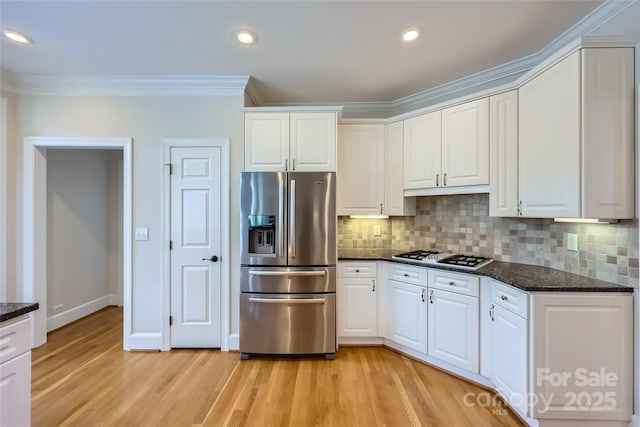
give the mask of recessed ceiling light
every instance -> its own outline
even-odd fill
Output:
[[[3,35],[7,38],[13,41],[23,44],[33,44],[34,42],[31,38],[24,34],[14,30],[3,30]]]
[[[415,28],[409,28],[402,32],[402,36],[401,36],[404,41],[412,41],[418,38],[420,34],[420,33],[419,29]]]
[[[237,33],[237,38],[240,43],[245,44],[252,44],[256,42],[257,38],[257,36],[253,32],[246,30],[242,30]]]

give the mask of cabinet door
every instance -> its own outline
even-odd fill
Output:
[[[437,111],[432,113],[405,120],[404,125],[404,189],[412,189],[433,188],[441,184],[441,112]]]
[[[29,426],[31,423],[31,352],[29,351],[6,362],[0,364],[0,426]]]
[[[285,171],[285,167],[289,160],[289,113],[245,113],[245,171]]]
[[[388,281],[389,291],[389,299],[388,303],[389,317],[388,321],[390,326],[388,332],[389,338],[398,343],[425,354],[427,353],[427,310],[426,295],[427,289],[422,287],[404,283],[393,280]]]
[[[503,217],[516,217],[518,213],[518,94],[515,90],[490,97],[490,132],[490,171],[489,212],[490,216]]]
[[[634,218],[634,212],[634,71],[634,57],[633,48],[591,48],[582,50],[583,68],[583,128],[582,132],[583,144],[583,181],[584,195],[582,216],[589,218]]]
[[[528,358],[527,335],[527,320],[497,305],[492,305],[489,313],[490,319],[490,355],[491,361],[490,365],[491,379],[500,395],[513,407],[517,409],[523,416],[527,412],[527,362]]]
[[[489,183],[489,98],[485,98],[442,110],[442,186],[456,186],[485,185]]]
[[[336,113],[290,113],[291,124],[290,131],[290,170],[302,172],[311,171],[325,172],[336,171]]]
[[[347,337],[378,337],[377,324],[378,320],[377,315],[377,299],[376,278],[341,278],[338,282],[338,336]]]
[[[339,125],[337,192],[337,209],[338,215],[373,215],[382,213],[384,198],[384,124],[366,124],[364,125]]]
[[[404,157],[403,152],[404,126],[402,121],[385,126],[385,192],[384,213],[390,216],[406,216],[415,215],[416,207],[416,202],[415,197],[404,197],[403,193],[404,187],[403,167]]]
[[[519,194],[522,205],[521,210],[524,217],[580,217],[580,211],[580,84],[580,52],[576,52],[553,66],[519,88]]]
[[[428,332],[428,354],[474,373],[479,373],[479,302],[478,298],[435,289],[429,289]]]
[[[595,294],[583,294],[533,293],[531,307],[531,393],[541,397],[532,409],[531,417],[550,419],[616,420],[628,422],[631,418],[633,407],[633,295]]]

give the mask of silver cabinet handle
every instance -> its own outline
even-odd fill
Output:
[[[288,159],[285,159],[285,171],[288,171]]]
[[[518,204],[517,213],[518,216],[523,216],[522,209],[522,205],[523,203],[521,199]]]
[[[489,311],[489,314],[492,321],[495,321],[494,313],[495,305],[492,304],[492,305]]]
[[[434,298],[433,300],[434,292],[435,291],[431,290],[429,298],[430,303],[433,304],[434,304]]]
[[[285,191],[284,187],[285,183],[282,178],[279,182],[279,186],[280,202],[278,216],[278,241],[278,249],[280,258],[285,256],[284,249],[284,225],[285,203]]]
[[[425,290],[423,287],[421,295],[422,302],[425,302]]]
[[[296,182],[293,178],[290,182],[290,228],[289,232],[290,242],[291,257],[295,259],[296,253]]]
[[[447,184],[447,179],[446,181],[447,175],[448,174],[444,173],[443,178],[443,186],[446,186]]]
[[[435,178],[436,182],[436,187],[440,186],[439,185],[439,174],[436,174],[436,180]]]
[[[403,276],[405,277],[409,277],[409,274],[408,273],[404,273]]]
[[[296,169],[296,159],[293,159],[292,162],[292,171],[295,171]]]
[[[373,283],[372,292],[375,292],[376,288],[376,286],[375,279],[372,279],[372,285]]]
[[[252,270],[247,273],[253,276],[282,276],[286,277],[299,276],[318,276],[322,277],[326,276],[326,271],[322,270],[314,270],[286,271],[272,271],[256,270]]]
[[[500,297],[502,301],[507,301],[508,299],[509,298],[505,295],[501,295],[501,297]]]
[[[250,297],[249,302],[259,303],[274,304],[324,304],[327,300],[324,298],[312,298],[290,299],[286,299],[264,298],[254,298]]]
[[[448,285],[449,284],[451,286],[455,286],[456,283],[453,281],[449,281]]]
[[[383,203],[380,203],[380,214],[384,213],[383,212]]]

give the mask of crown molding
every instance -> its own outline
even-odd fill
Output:
[[[263,99],[260,94],[256,86],[256,79],[250,75],[245,88],[245,95],[250,99],[253,106],[264,105]]]
[[[79,75],[63,75],[29,74],[15,76],[15,92],[22,94],[34,95],[71,96],[192,96],[196,97],[209,96],[243,96],[250,76],[164,76],[160,75],[138,76],[104,75],[97,76]]]

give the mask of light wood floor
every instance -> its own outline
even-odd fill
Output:
[[[387,349],[379,347],[342,347],[333,362],[314,358],[292,358],[239,360],[239,353],[213,350],[175,350],[168,352],[127,352],[122,350],[122,309],[110,307],[49,334],[47,344],[32,351],[32,426],[212,426],[242,425],[249,426],[467,426],[522,426],[521,422],[497,400],[497,406],[466,405],[486,398],[488,391]]]

